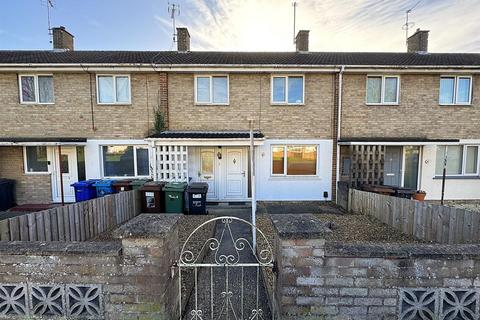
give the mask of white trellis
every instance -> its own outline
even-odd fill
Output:
[[[174,145],[160,145],[156,147],[156,180],[165,181],[188,182],[188,146]]]

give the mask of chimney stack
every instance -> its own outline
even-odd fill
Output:
[[[52,28],[53,38],[53,49],[60,49],[73,51],[74,49],[74,36],[66,30],[64,26],[59,26],[61,27],[56,27]]]
[[[309,30],[299,30],[297,34],[295,39],[296,47],[296,51],[305,53],[309,51]]]
[[[189,52],[190,50],[190,35],[187,28],[177,28],[177,51],[180,52]]]
[[[416,32],[407,39],[407,52],[411,52],[424,53],[428,52],[428,37],[429,31],[427,30],[423,30],[417,29]]]

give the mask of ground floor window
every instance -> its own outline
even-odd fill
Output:
[[[278,145],[276,146],[272,146],[272,175],[303,176],[312,176],[317,175],[317,145]]]
[[[24,150],[25,158],[25,173],[47,173],[48,171],[47,146],[26,146]]]
[[[439,176],[443,175],[443,171],[444,163],[446,166],[446,175],[454,176],[457,175],[478,175],[479,146],[467,145],[450,145],[437,146],[436,155],[436,167],[435,174]]]
[[[102,146],[103,164],[103,177],[135,177],[140,176],[144,177],[149,176],[149,160],[147,147],[141,146],[116,145],[114,146]]]

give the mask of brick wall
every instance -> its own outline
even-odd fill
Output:
[[[281,307],[282,319],[408,319],[400,315],[405,312],[409,315],[418,312],[412,306],[412,300],[418,299],[424,303],[423,307],[430,310],[435,319],[439,318],[455,308],[445,297],[454,300],[465,295],[470,296],[475,303],[479,303],[480,283],[480,248],[476,245],[380,244],[349,244],[325,241],[321,235],[317,235],[312,238],[309,233],[309,224],[314,217],[310,216],[300,224],[301,228],[286,234],[277,231],[276,246],[276,258],[279,266],[277,285],[277,301]],[[431,299],[421,299],[422,294]],[[296,225],[295,221],[291,221],[291,225]],[[274,224],[277,216],[273,216]],[[279,220],[276,224],[285,222]]]
[[[229,74],[230,104],[226,106],[216,106],[194,105],[194,74],[169,74],[168,89],[169,99],[169,122],[171,130],[249,130],[248,119],[252,117],[256,119],[256,126],[269,138],[283,138],[300,139],[305,138],[332,139],[332,107],[334,103],[334,74],[305,74],[305,105],[299,106],[283,106],[271,105],[270,74],[233,74]]]
[[[366,74],[355,75],[347,74],[344,77],[344,88],[342,118],[342,137],[380,137],[384,138],[393,137],[461,138],[472,138],[480,136],[480,126],[476,125],[480,122],[480,76],[473,76],[472,106],[439,106],[439,89],[440,75],[406,74],[400,76],[400,104],[388,106],[369,106],[365,105],[366,97]]]
[[[18,77],[16,73],[0,73],[0,102],[2,106],[2,124],[9,124],[0,126],[0,137],[66,137],[109,138],[143,138],[152,132],[154,116],[153,118],[155,108],[166,108],[166,92],[161,87],[161,83],[166,83],[166,73],[131,73],[131,87],[132,105],[96,105],[96,81],[95,74],[79,73],[54,73],[54,85],[55,105],[25,105],[19,103]],[[92,118],[92,102],[93,104],[93,121]]]
[[[124,237],[121,242],[55,242],[51,243],[33,242],[0,242],[0,288],[9,288],[14,285],[26,289],[24,298],[18,297],[20,301],[37,303],[42,300],[38,291],[45,290],[49,291],[51,287],[60,288],[60,301],[64,301],[60,313],[68,318],[100,319],[173,319],[176,312],[178,293],[177,280],[170,275],[170,267],[178,253],[178,234],[177,217],[161,215],[141,215],[130,221],[117,235]],[[90,302],[101,311],[99,315],[90,315],[83,313],[74,317],[68,317],[73,295],[69,293],[79,287],[88,288],[82,292],[88,297],[88,289],[96,287],[100,292],[100,297]],[[161,228],[155,230],[141,227],[146,225],[150,226],[155,225]],[[32,315],[32,308],[26,307],[28,314]],[[51,318],[52,314],[46,314],[44,318]],[[125,230],[131,230],[132,234],[127,234]],[[32,292],[37,292],[35,299]],[[92,298],[95,292],[90,292]]]
[[[51,174],[25,174],[23,156],[23,147],[0,147],[0,177],[15,180],[15,191],[17,204],[32,203],[50,203],[52,200]]]

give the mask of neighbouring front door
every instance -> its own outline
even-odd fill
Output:
[[[209,186],[207,195],[207,199],[214,200],[218,199],[216,177],[216,156],[214,148],[202,148],[200,151],[200,163],[199,180],[202,182],[206,182]]]
[[[78,181],[78,173],[77,164],[76,147],[61,147],[61,155],[59,160],[58,154],[58,150],[56,147],[54,153],[55,170],[54,174],[55,178],[55,182],[53,190],[53,202],[61,202],[61,187],[60,172],[62,172],[63,183],[64,201],[67,202],[74,202],[75,200],[74,188],[70,185]]]
[[[402,168],[402,147],[393,147],[386,147],[384,166],[384,185],[397,186],[401,186]]]
[[[239,199],[246,199],[246,167],[245,150],[242,148],[226,148],[224,158],[224,185],[223,192],[224,199],[230,200]]]

